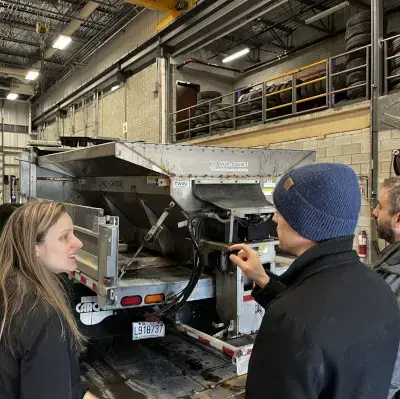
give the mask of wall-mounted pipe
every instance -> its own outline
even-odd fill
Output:
[[[194,63],[211,67],[225,70],[233,72],[241,73],[242,71],[238,69],[220,65],[204,61],[194,58],[188,58],[187,60],[180,64],[176,65],[176,68],[179,69],[185,66],[185,65],[192,64]]]

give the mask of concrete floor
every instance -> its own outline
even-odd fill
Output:
[[[213,351],[207,347],[178,333],[172,333],[161,339],[149,340],[133,342],[129,341],[116,340],[108,355],[102,361],[95,361],[91,364],[86,363],[82,365],[82,374],[90,386],[91,392],[101,399],[137,399],[150,398],[165,399],[171,398],[178,399],[209,399],[244,398],[245,377],[237,377],[235,368],[230,359]]]

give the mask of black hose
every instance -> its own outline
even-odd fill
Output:
[[[204,270],[204,258],[200,249],[200,237],[202,224],[204,219],[204,214],[188,219],[188,227],[191,239],[194,249],[194,262],[192,272],[188,283],[183,290],[171,298],[169,303],[165,304],[158,312],[154,313],[159,316],[164,316],[168,314],[174,314],[184,305],[196,286],[200,277]],[[198,221],[193,229],[193,220],[197,220]]]

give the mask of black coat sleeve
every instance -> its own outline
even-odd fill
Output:
[[[257,286],[253,289],[252,294],[254,298],[262,307],[266,308],[270,302],[287,289],[287,286],[280,282],[277,278],[270,276],[270,279],[268,283],[265,287],[261,288]]]
[[[62,333],[61,322],[57,315],[53,315],[44,324],[32,341],[30,347],[26,349],[21,362],[21,399],[34,399],[38,398],[45,399],[76,399],[81,397],[79,375],[79,365],[72,349],[71,350],[69,340],[62,338]]]
[[[263,398],[274,399],[318,399],[324,383],[325,368],[323,356],[319,346],[315,343],[305,327],[296,321],[285,315],[269,315],[267,311],[257,338],[250,361],[246,390],[246,399],[253,399]]]

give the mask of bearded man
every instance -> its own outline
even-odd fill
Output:
[[[379,193],[377,206],[373,211],[373,215],[376,219],[378,237],[386,241],[389,244],[380,254],[373,267],[386,281],[396,295],[400,304],[400,297],[400,177],[393,177],[384,181]],[[393,375],[388,399],[396,398],[400,398],[400,353],[399,351]]]

